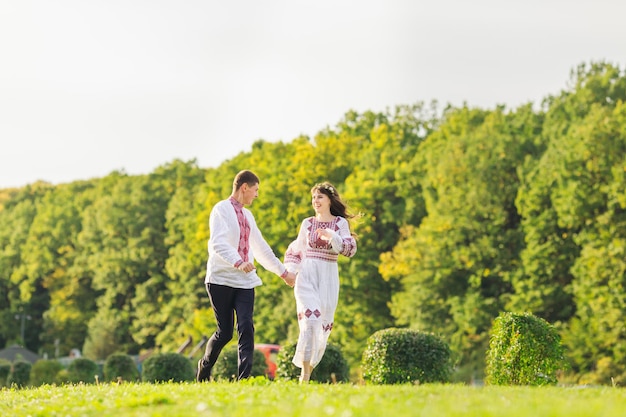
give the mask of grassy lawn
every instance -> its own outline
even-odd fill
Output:
[[[260,378],[238,383],[212,383],[120,384],[81,385],[60,387],[50,386],[22,389],[1,389],[0,394],[0,416],[169,416],[223,416],[256,417],[299,416],[304,417],[337,416],[344,417],[377,416],[393,417],[406,416],[461,416],[484,417],[488,416],[569,417],[623,417],[626,409],[626,390],[620,388],[540,387],[474,387],[461,385],[381,386],[363,386],[346,384],[332,385],[313,384],[300,386],[292,382],[269,382]]]

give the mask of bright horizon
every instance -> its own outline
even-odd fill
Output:
[[[444,0],[440,1],[384,0],[307,1],[299,0],[237,1],[228,3],[213,1],[134,0],[130,1],[22,0],[0,2],[0,51],[4,63],[0,67],[0,188],[20,187],[42,180],[55,184],[105,176],[118,169],[132,175],[147,173],[176,159],[196,159],[201,167],[214,167],[249,149],[256,140],[289,142],[301,135],[312,136],[327,127],[333,127],[349,110],[382,112],[393,107],[437,100],[442,108],[447,104],[492,109],[501,104],[513,109],[528,102],[536,103],[567,88],[571,70],[584,63],[604,61],[626,68],[626,2],[615,0],[564,0],[515,2]]]

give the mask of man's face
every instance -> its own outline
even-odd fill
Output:
[[[246,205],[250,205],[253,201],[255,199],[258,197],[258,193],[259,185],[258,183],[251,186],[245,183],[242,186],[242,194],[243,200],[242,204]]]

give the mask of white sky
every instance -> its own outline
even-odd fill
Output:
[[[55,184],[107,175],[117,169],[132,174],[146,173],[177,158],[187,161],[196,157],[201,167],[214,167],[251,147],[257,139],[289,142],[301,134],[311,136],[328,126],[334,126],[348,110],[379,111],[420,101],[491,108],[503,103],[511,108],[555,94],[567,87],[570,71],[581,63],[604,60],[626,68],[626,0],[228,0],[0,0],[0,188],[20,187],[41,179]]]

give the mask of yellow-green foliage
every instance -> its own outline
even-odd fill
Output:
[[[3,359],[0,359],[0,388],[7,385],[7,379],[11,371],[11,362],[7,360]]]
[[[59,372],[64,369],[62,364],[56,360],[39,360],[33,364],[30,376],[30,384],[33,386],[37,386],[47,384],[51,384],[59,382],[58,377]]]
[[[171,352],[169,353],[158,353],[151,356],[144,361],[142,367],[142,380],[146,382],[165,382],[169,381],[178,382],[191,381],[195,379],[195,370],[190,361],[184,356],[180,354]]]
[[[135,362],[131,356],[123,353],[114,353],[109,356],[105,362],[103,370],[105,381],[136,381],[140,378],[139,371]]]
[[[529,313],[518,314],[507,312],[501,314],[495,319],[491,335],[489,350],[487,354],[486,383],[500,385],[548,385],[557,383],[556,372],[565,368],[565,363],[559,334],[554,327],[544,320]]]
[[[366,381],[378,384],[418,383],[449,382],[452,370],[451,352],[447,343],[437,336],[430,333],[407,329],[399,329],[391,328],[378,331],[369,338],[362,360],[363,376]]]
[[[10,387],[15,387],[20,388],[25,387],[29,384],[30,376],[30,372],[32,368],[31,363],[23,360],[18,359],[13,362],[10,373],[7,379],[7,385]]]
[[[236,343],[231,343],[223,349],[215,365],[212,370],[212,377],[216,380],[236,380],[238,373],[238,347]],[[251,371],[251,377],[267,375],[267,366],[264,354],[260,351],[255,349],[253,352],[253,363]]]

